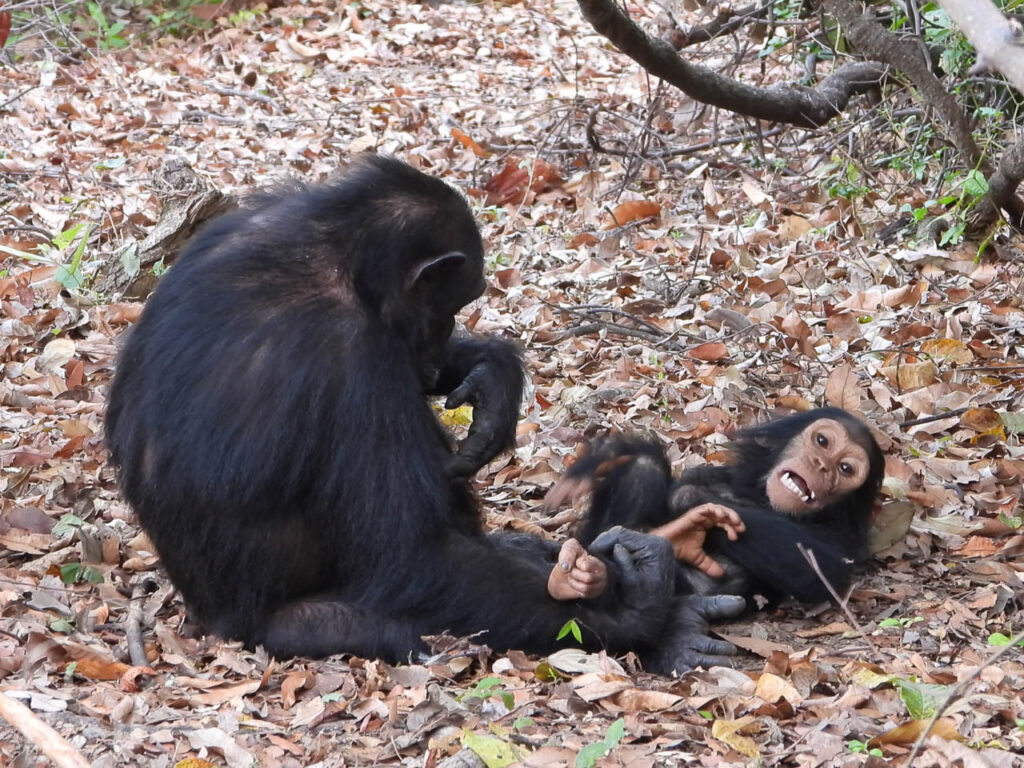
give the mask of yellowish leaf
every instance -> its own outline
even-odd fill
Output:
[[[741,734],[741,731],[748,728],[755,723],[755,718],[751,716],[746,716],[736,720],[727,720],[719,719],[714,721],[711,728],[712,736],[740,754],[752,758],[756,758],[760,755],[757,743],[752,739]]]
[[[472,424],[473,418],[473,406],[466,404],[450,410],[442,410],[439,417],[440,420],[443,425],[450,428],[461,426],[466,427]]]
[[[497,737],[473,733],[469,731],[463,731],[462,744],[478,756],[488,768],[504,768],[520,759],[513,745],[509,742]]]

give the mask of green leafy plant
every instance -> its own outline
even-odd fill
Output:
[[[890,617],[879,622],[878,626],[881,628],[888,628],[897,627],[905,629],[917,623],[924,621],[923,617],[906,617],[900,618]]]
[[[1002,512],[998,514],[998,518],[1003,524],[1012,529],[1017,530],[1024,526],[1024,516],[1016,515],[1018,516],[1012,516]]]
[[[70,535],[77,529],[85,525],[86,521],[80,517],[69,513],[61,516],[61,517],[52,530],[52,534],[58,539]]]
[[[989,635],[987,642],[992,646],[1003,647],[1010,645],[1014,637],[998,632]],[[1017,642],[1017,646],[1024,647],[1024,639]]]
[[[559,631],[556,637],[556,640],[561,640],[571,634],[577,643],[582,644],[582,631],[576,619],[571,619],[565,623]]]
[[[514,697],[512,693],[506,690],[500,678],[489,676],[477,681],[474,687],[459,697],[459,701],[463,701],[474,698],[485,700],[494,697],[500,699],[507,709],[511,711],[514,707]]]
[[[620,718],[610,725],[601,741],[583,747],[577,755],[575,761],[575,768],[593,768],[597,761],[606,756],[621,740],[625,733],[624,719]]]
[[[60,577],[63,583],[67,585],[71,585],[79,583],[103,583],[103,575],[99,570],[94,567],[80,563],[69,563],[59,566]]]
[[[861,173],[853,162],[836,156],[822,171],[827,191],[831,198],[853,199],[864,196],[872,192],[872,188],[863,182]]]
[[[906,680],[898,680],[893,683],[898,688],[900,695],[911,717],[917,720],[927,719],[933,717],[948,696],[948,686],[922,683]]]
[[[847,749],[852,753],[860,753],[867,754],[873,757],[882,758],[883,754],[882,750],[875,748],[869,748],[867,743],[859,740],[853,739],[846,743]]]
[[[85,5],[89,16],[95,24],[98,32],[96,39],[99,46],[105,50],[127,48],[128,42],[119,34],[127,27],[124,21],[109,22],[100,4],[93,2],[89,2]]]
[[[62,287],[73,292],[79,291],[87,284],[87,278],[84,273],[83,258],[88,240],[94,225],[88,222],[79,222],[53,237],[52,242],[37,245],[38,253],[33,253],[0,244],[0,251],[26,261],[57,266],[57,271],[54,278]],[[64,253],[74,245],[69,261],[65,262]]]

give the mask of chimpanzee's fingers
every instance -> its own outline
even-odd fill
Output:
[[[732,595],[700,596],[693,595],[682,598],[686,607],[696,611],[708,621],[714,621],[736,617],[743,613],[746,607],[746,601],[743,597]]]
[[[703,572],[712,578],[722,578],[725,574],[725,570],[718,562],[704,552],[703,557],[693,563],[694,567]]]
[[[692,669],[699,666],[705,668],[716,667],[733,667],[735,663],[734,659],[726,656],[701,654],[697,653],[685,653],[683,656],[683,669]]]
[[[687,638],[686,647],[691,651],[702,654],[711,654],[723,656],[734,656],[737,652],[737,648],[732,644],[726,641],[717,639],[704,635],[697,635],[696,634]]]
[[[600,534],[590,545],[589,550],[592,553],[598,553],[608,555],[612,553],[614,545],[618,542],[621,534],[625,529],[620,526],[613,526]]]
[[[572,570],[581,556],[586,554],[586,550],[583,547],[577,540],[571,538],[562,543],[559,553],[558,560],[559,568],[566,572]]]
[[[445,402],[445,408],[450,410],[458,407],[468,402],[476,405],[473,395],[478,395],[482,387],[480,386],[482,377],[481,367],[471,369],[464,379],[448,396]]]
[[[473,392],[473,386],[468,377],[467,379],[448,395],[444,405],[445,409],[450,410],[457,408],[466,403],[470,398]]]
[[[578,566],[569,575],[569,580],[574,583],[588,586],[599,583],[604,579],[604,572],[591,572],[580,570]]]

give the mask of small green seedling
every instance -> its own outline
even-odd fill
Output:
[[[491,676],[479,680],[473,688],[458,698],[459,702],[474,698],[485,700],[492,697],[498,697],[503,703],[507,709],[511,711],[514,707],[514,698],[513,694],[505,689],[500,678]]]
[[[863,753],[878,758],[882,758],[883,754],[882,750],[875,748],[869,748],[866,742],[854,739],[855,740],[848,741],[846,745],[851,753]]]
[[[556,640],[561,640],[571,634],[576,642],[582,644],[582,631],[576,619],[571,619],[563,625],[556,637]]]
[[[593,768],[597,761],[606,756],[621,740],[624,735],[624,719],[620,718],[610,725],[602,741],[585,746],[577,755],[575,761],[575,768]]]

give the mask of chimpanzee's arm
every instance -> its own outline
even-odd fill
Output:
[[[457,454],[451,458],[448,469],[450,476],[470,476],[513,443],[524,383],[523,365],[519,352],[512,343],[489,337],[452,336],[446,347],[444,360],[434,389],[426,394],[447,395],[446,408],[454,408],[467,402],[474,407],[473,421],[467,437],[460,443]]]
[[[733,474],[740,470],[733,466],[715,466],[703,465],[687,469],[673,485],[669,495],[669,511],[673,519],[701,504],[716,503],[728,506],[737,503],[737,494]],[[656,523],[661,524],[668,520]]]
[[[830,596],[828,590],[797,547],[798,542],[814,552],[817,563],[823,574],[838,594],[843,595],[850,583],[851,572],[840,547],[833,543],[827,527],[807,525],[781,514],[752,507],[736,507],[747,529],[734,541],[729,541],[722,531],[715,529],[709,532],[706,548],[711,555],[722,554],[737,564],[753,578],[755,589],[767,589],[770,593],[790,595],[803,602],[813,603],[828,600]]]

